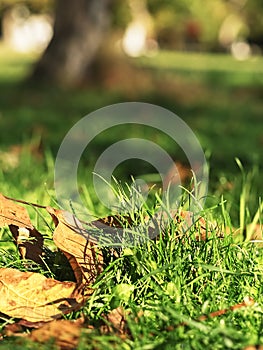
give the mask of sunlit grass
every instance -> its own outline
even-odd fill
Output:
[[[262,62],[263,58],[260,56],[253,56],[243,61],[239,61],[229,54],[220,54],[206,53],[166,51],[161,51],[152,57],[138,60],[142,60],[150,65],[158,66],[164,69],[171,69],[175,68],[184,70],[203,71],[219,71],[238,72],[242,71],[244,73],[258,73],[263,72]]]
[[[11,48],[6,45],[2,42],[0,42],[0,82],[3,83],[3,82],[8,83],[16,82],[23,79],[30,71],[30,67],[32,63],[39,57],[39,54],[31,53],[19,53],[15,51]]]
[[[107,247],[103,247],[105,267],[94,285],[95,291],[81,310],[66,316],[70,320],[84,315],[88,323],[95,325],[95,330],[83,329],[79,349],[177,349],[190,349],[242,349],[249,345],[263,344],[262,323],[263,287],[263,252],[260,244],[246,240],[241,231],[237,237],[226,232],[232,223],[222,204],[226,200],[218,198],[218,207],[208,208],[202,212],[203,218],[214,225],[207,225],[207,240],[197,240],[198,230],[196,224],[183,233],[181,223],[176,220],[168,224],[155,239],[146,240],[142,243],[127,247],[119,248],[117,256]],[[104,315],[120,305],[126,310],[130,333],[121,337],[117,334],[100,334],[96,326]],[[25,266],[19,259],[18,253],[13,255],[3,249],[0,261],[2,267],[11,266],[24,270]],[[242,302],[247,297],[254,298],[254,305],[228,311],[220,316],[212,317],[198,321],[199,316],[208,315],[212,312],[225,309]],[[127,214],[133,218],[135,211],[141,220],[149,210],[147,204],[138,208],[137,204],[128,202],[132,205],[125,206]],[[115,192],[121,204],[131,199],[120,186]],[[22,344],[25,349],[34,348],[19,339],[13,344]],[[165,204],[156,196],[156,208],[161,205],[165,210]],[[13,343],[6,340],[0,344],[0,348]],[[240,216],[248,208],[240,204]],[[131,232],[137,235],[137,230],[130,227]],[[189,195],[185,191],[181,199]],[[258,219],[262,214],[262,206],[259,212]],[[49,349],[54,348],[49,343]],[[128,187],[128,194],[132,191]],[[2,233],[8,234],[5,229]]]
[[[156,56],[149,58],[142,58],[138,59],[138,63],[146,67],[150,67],[156,70],[161,70],[166,73],[181,75],[196,82],[202,81],[215,84],[219,83],[227,87],[240,86],[263,86],[263,80],[261,76],[263,73],[263,56],[253,56],[243,61],[239,61],[229,54],[216,54],[206,53],[184,52],[161,51]]]

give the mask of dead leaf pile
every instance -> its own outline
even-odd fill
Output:
[[[93,292],[91,287],[103,269],[103,258],[102,253],[95,238],[87,233],[88,231],[74,215],[66,211],[34,204],[10,198],[0,194],[0,227],[8,226],[18,247],[22,259],[28,259],[39,264],[45,265],[43,252],[44,240],[42,235],[32,224],[27,210],[19,203],[33,205],[46,210],[51,216],[55,226],[53,234],[53,240],[58,249],[62,252],[68,260],[74,273],[76,282],[60,282],[37,273],[31,272],[22,272],[14,269],[6,268],[0,269],[0,291],[2,296],[0,303],[0,312],[9,316],[20,319],[30,323],[45,322],[56,319],[69,312],[78,309]],[[123,226],[120,218],[112,216],[90,222],[90,227],[104,230],[109,228],[109,235],[112,229]],[[155,231],[154,222],[159,223],[158,229],[160,233],[162,219],[158,213],[149,229],[149,237]],[[190,215],[183,211],[180,217],[175,213],[171,213],[177,221],[190,220]],[[128,217],[126,221],[132,224],[132,220]],[[200,224],[206,225],[201,219]]]
[[[81,328],[86,327],[82,318],[76,321],[58,320],[65,314],[80,309],[93,292],[92,285],[103,270],[103,256],[97,240],[89,233],[89,229],[95,228],[104,230],[109,236],[117,228],[123,226],[120,218],[111,216],[94,221],[84,225],[72,214],[65,211],[10,198],[0,194],[0,227],[8,226],[12,234],[15,243],[18,247],[21,259],[26,259],[45,266],[44,237],[32,224],[27,209],[18,203],[36,206],[45,210],[50,214],[55,226],[53,234],[53,240],[56,246],[66,257],[74,273],[76,282],[63,282],[46,277],[42,274],[33,272],[24,272],[11,268],[0,268],[0,312],[19,321],[6,327],[3,336],[23,334],[24,327],[39,328],[26,335],[32,340],[44,342],[51,337],[55,338],[56,344],[62,349],[74,349],[78,341]],[[156,237],[156,233],[162,232],[162,225],[168,217],[177,223],[179,228],[181,224],[189,227],[193,225],[193,214],[185,211],[177,212],[160,213],[151,218],[145,218],[146,221],[151,222],[148,229],[149,238]],[[128,334],[126,319],[123,310],[119,308],[114,310],[108,315],[104,316],[104,321],[100,328],[101,333],[117,332],[119,336]],[[206,239],[209,233],[208,224],[203,218],[198,218],[194,223],[197,239]],[[127,216],[127,223],[132,224],[131,218]]]
[[[59,320],[47,323],[42,327],[38,329],[33,330],[28,337],[31,340],[35,342],[45,343],[53,339],[55,340],[55,344],[61,349],[76,349],[78,344],[81,332],[81,328],[83,325],[83,319],[79,319],[75,321],[65,320]]]
[[[4,330],[4,336],[10,337],[13,336],[22,337],[38,343],[46,343],[51,340],[53,340],[57,347],[61,350],[72,350],[77,348],[81,333],[88,334],[94,329],[94,326],[86,323],[83,317],[81,317],[75,320],[55,320],[48,322],[33,325],[35,328],[29,333],[24,333],[26,323],[21,321],[6,326]],[[106,315],[103,314],[100,322],[97,327],[98,331],[102,334],[115,334],[124,339],[129,333],[124,310],[120,307],[116,308]]]
[[[0,269],[0,290],[1,294],[0,307],[0,312],[14,318],[19,318],[32,323],[50,321],[58,318],[63,315],[79,308],[82,304],[91,294],[93,290],[90,287],[98,275],[102,270],[103,260],[101,252],[95,243],[90,241],[79,232],[73,229],[71,225],[65,220],[62,211],[49,207],[39,206],[46,209],[51,216],[56,226],[53,239],[58,248],[63,252],[69,261],[75,276],[77,282],[60,282],[50,278],[47,278],[41,274],[32,272],[22,272],[15,269],[7,268]],[[44,239],[41,233],[36,230],[32,224],[28,213],[26,209],[12,200],[0,194],[0,227],[8,226],[18,247],[22,259],[29,259],[36,263],[44,265],[44,252],[43,247]]]

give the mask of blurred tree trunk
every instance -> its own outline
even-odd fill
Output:
[[[73,86],[82,83],[86,78],[88,73],[92,68],[92,64],[95,59],[98,50],[101,44],[104,39],[110,24],[110,15],[109,4],[110,0],[57,0],[56,4],[54,30],[53,38],[42,56],[35,66],[30,80],[38,82],[47,82],[62,85]]]

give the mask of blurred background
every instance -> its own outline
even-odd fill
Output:
[[[258,205],[258,195],[262,195],[263,129],[263,2],[259,0],[86,0],[30,0],[26,1],[2,0],[0,4],[1,39],[0,46],[0,137],[1,191],[14,196],[39,200],[40,194],[48,190],[52,193],[54,159],[65,134],[77,121],[90,112],[110,104],[128,101],[138,101],[156,104],[174,112],[188,124],[198,137],[210,164],[210,190],[212,195],[219,199],[222,193],[232,199],[239,194],[244,175],[236,163],[235,158],[240,160],[246,172],[250,174],[254,189],[250,194],[254,199],[254,204]],[[126,137],[142,137],[156,142],[169,153],[181,170],[183,178],[189,176],[189,166],[182,151],[170,138],[149,128],[143,129],[135,125],[131,129],[117,127],[96,137],[85,152],[82,162],[85,166],[79,176],[87,176],[101,153],[111,144]],[[141,161],[127,160],[116,169],[115,176],[125,179],[155,172],[150,165]]]

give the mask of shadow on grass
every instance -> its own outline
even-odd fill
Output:
[[[161,106],[174,112],[188,124],[199,139],[204,150],[208,156],[211,169],[211,181],[215,183],[223,176],[234,176],[240,172],[234,159],[239,157],[245,168],[249,169],[257,163],[262,171],[263,157],[262,148],[263,144],[262,97],[263,91],[261,79],[254,71],[250,74],[251,67],[245,73],[236,66],[223,72],[215,69],[216,61],[215,57],[204,56],[210,64],[205,70],[193,69],[188,55],[171,54],[170,61],[160,59],[153,65],[151,60],[143,63],[144,68],[137,74],[145,83],[127,87],[129,76],[125,77],[124,85],[121,74],[111,80],[111,85],[91,88],[84,87],[70,90],[57,88],[50,86],[28,86],[20,82],[23,76],[20,72],[16,80],[4,74],[5,69],[3,64],[0,74],[4,78],[0,84],[0,119],[1,149],[6,150],[11,146],[29,143],[35,143],[39,145],[40,151],[50,150],[54,158],[65,135],[76,122],[89,113],[105,106],[116,103],[131,101],[147,102]],[[128,128],[124,126],[112,128],[95,138],[90,144],[83,157],[85,164],[91,167],[105,149],[115,142],[131,137],[146,138],[158,143],[160,147],[164,148],[175,161],[185,162],[185,156],[176,144],[163,134],[159,134],[145,128]],[[153,171],[140,161],[135,167],[132,161],[119,170],[124,177],[132,174],[136,176],[142,172]],[[20,71],[27,72],[30,66],[30,60],[20,61],[14,59],[5,66],[10,67],[10,63]],[[226,66],[228,58],[219,58],[219,61],[223,59]],[[195,56],[200,60],[202,56]],[[260,83],[256,84],[257,78]]]

